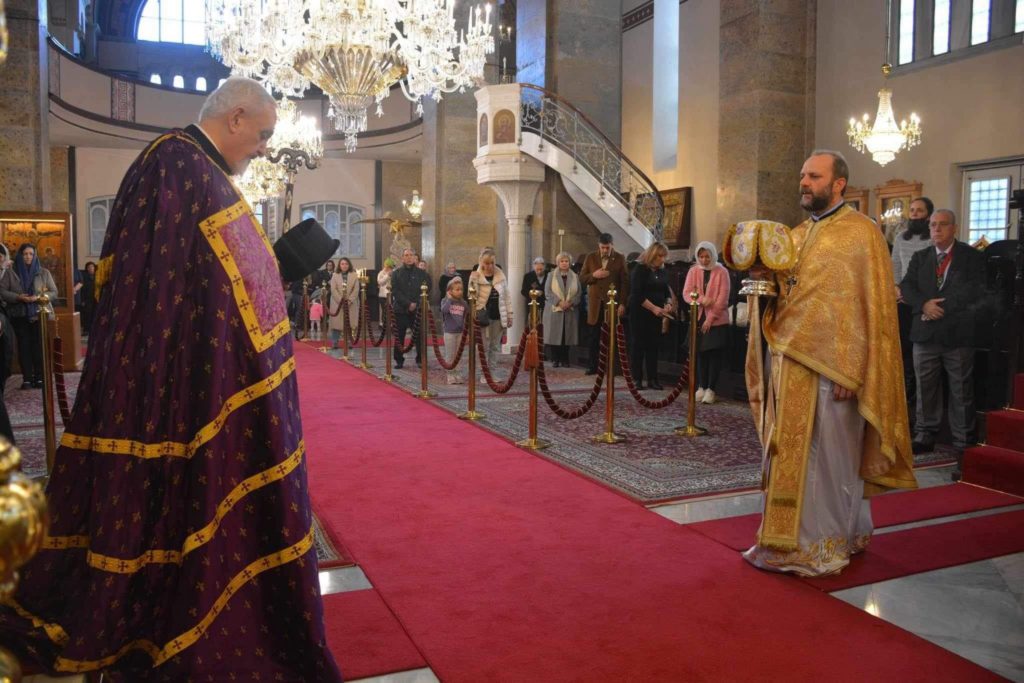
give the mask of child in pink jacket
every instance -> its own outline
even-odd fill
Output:
[[[320,327],[323,316],[323,306],[320,299],[314,299],[310,307],[309,315],[310,323],[310,332],[311,340],[320,340]]]
[[[708,404],[714,403],[716,399],[714,390],[725,362],[728,339],[728,301],[730,290],[730,279],[727,269],[717,262],[718,256],[717,250],[711,242],[703,241],[697,245],[695,265],[688,271],[682,293],[682,301],[690,303],[690,292],[698,291],[698,345],[696,401]]]

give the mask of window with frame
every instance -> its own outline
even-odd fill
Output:
[[[103,243],[112,208],[115,198],[114,196],[92,198],[88,200],[89,232],[89,255],[97,257],[101,255]]]
[[[1024,32],[1024,0],[895,0],[891,16],[895,29],[890,47],[897,67],[942,55],[948,55],[966,50],[987,50],[986,45],[993,44],[999,47],[1019,44],[1013,35]],[[915,37],[922,40],[918,45]]]
[[[140,15],[136,36],[138,40],[196,45],[206,45],[205,22],[205,0],[147,0]]]
[[[339,239],[340,245],[334,256],[344,256],[357,259],[365,258],[364,233],[364,224],[357,224],[364,216],[363,209],[357,206],[335,202],[320,202],[301,205],[301,219],[315,218],[330,236]]]

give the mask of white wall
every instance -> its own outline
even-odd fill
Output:
[[[328,159],[322,161],[321,167],[314,171],[302,170],[296,176],[292,223],[298,223],[302,204],[323,201],[342,202],[362,207],[366,218],[373,218],[374,198],[374,162],[367,160]],[[99,254],[89,253],[88,201],[92,198],[115,195],[126,171],[139,153],[134,150],[79,147],[76,152],[77,207],[75,221],[77,236],[77,253],[79,266],[90,260],[97,260]],[[364,224],[365,259],[353,259],[353,266],[372,268],[374,263],[374,225]]]
[[[622,146],[624,153],[652,179],[660,191],[689,185],[694,188],[691,223],[692,244],[703,239],[717,239],[719,231],[716,222],[716,192],[718,176],[718,142],[719,91],[718,86],[719,0],[702,0],[698,2],[685,2],[679,6],[680,33],[679,78],[680,87],[678,164],[675,169],[654,173],[653,168],[652,104],[653,40],[654,21],[648,21],[623,34],[623,75]]]
[[[937,207],[949,207],[961,212],[961,174],[956,164],[1024,154],[1024,45],[1009,47],[950,62],[911,70],[888,78],[897,120],[908,117],[912,110],[922,118],[922,144],[899,153],[894,161],[883,167],[849,146],[845,132],[850,116],[858,118],[866,111],[873,120],[877,107],[877,92],[883,83],[880,65],[885,22],[883,3],[848,2],[844,0],[818,0],[816,146],[841,150],[850,162],[851,185],[873,189],[891,178],[923,182],[923,193],[933,199]],[[875,194],[872,190],[870,213],[874,214]]]

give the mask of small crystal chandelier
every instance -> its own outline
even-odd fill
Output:
[[[6,22],[4,1],[0,0],[0,66],[6,61],[8,53],[8,31],[6,27]]]
[[[273,135],[267,145],[267,156],[252,160],[246,172],[235,183],[250,205],[280,196],[299,165],[309,159],[314,168],[323,155],[322,136],[313,117],[300,116],[294,102],[285,98],[277,105],[277,121]],[[290,164],[293,158],[301,159],[297,164]]]
[[[873,160],[883,166],[895,159],[896,153],[905,148],[910,148],[920,143],[921,135],[920,119],[915,113],[911,113],[909,122],[905,119],[897,126],[891,103],[891,90],[883,87],[878,93],[879,102],[874,124],[869,123],[869,117],[866,112],[860,122],[851,117],[847,131],[850,144],[860,152],[864,152],[866,147]],[[883,74],[888,75],[892,67],[887,63],[883,68]]]
[[[410,201],[402,200],[402,206],[413,219],[419,220],[422,216],[423,202],[419,194],[418,190],[413,190],[412,194],[412,198]]]
[[[417,111],[422,115],[422,97],[439,101],[444,93],[461,91],[482,81],[486,56],[496,49],[490,21],[490,6],[471,8],[467,27],[455,29],[454,0],[211,0],[207,4],[207,29],[211,52],[236,74],[256,78],[284,96],[299,96],[313,84],[329,97],[329,113],[337,130],[345,134],[348,153],[357,149],[357,135],[367,129],[367,109],[376,102],[376,114],[382,116],[381,103],[397,81],[408,100],[417,103]]]

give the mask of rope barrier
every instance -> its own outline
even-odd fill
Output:
[[[594,385],[589,396],[583,405],[573,410],[563,408],[557,404],[548,386],[545,373],[543,345],[543,327],[538,325],[538,343],[540,351],[540,363],[538,367],[538,380],[544,400],[550,409],[559,417],[569,420],[576,419],[585,415],[592,409],[601,393],[602,384],[606,375],[608,363],[607,345],[605,341],[607,334],[607,324],[603,324],[601,332],[602,336],[600,348],[599,363]]]
[[[387,306],[391,311],[392,340],[397,344],[401,344],[401,350],[403,354],[409,352],[413,347],[419,335],[420,325],[420,315],[414,316],[414,322],[412,328],[412,336],[407,345],[404,340],[398,340],[397,325],[396,315],[393,307],[389,301]]]
[[[657,401],[652,401],[643,397],[636,388],[626,348],[624,327],[619,323],[616,332],[619,349],[619,358],[628,390],[635,400],[645,408],[654,409],[664,408],[674,403],[687,387],[689,374],[689,363],[685,366],[674,388],[664,399]]]
[[[437,332],[437,324],[433,314],[432,310],[428,310],[429,324],[429,332],[432,334],[434,342],[433,346],[436,359],[443,369],[448,370],[454,370],[458,365],[460,361],[467,344],[469,325],[464,325],[461,335],[458,349],[451,363],[445,361],[441,352],[442,341],[438,344],[438,339],[443,340],[443,336],[439,336]]]
[[[54,366],[54,375],[57,400],[62,422],[66,426],[70,420],[70,412],[66,386],[63,359],[63,346],[61,337],[55,337],[52,341],[52,355]]]
[[[481,367],[485,380],[489,387],[494,393],[501,394],[507,393],[511,389],[520,370],[526,347],[526,340],[530,330],[525,328],[519,342],[516,355],[509,376],[504,384],[498,384],[492,377],[483,342],[483,330],[478,329],[481,333],[476,339],[477,349]]]

